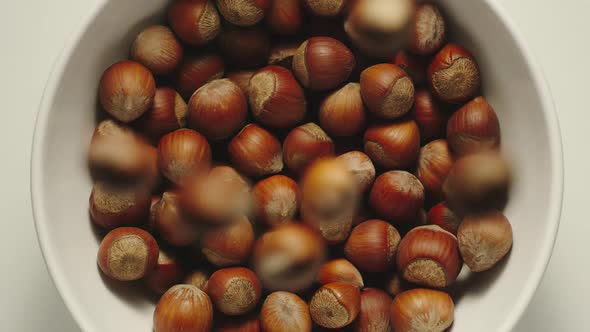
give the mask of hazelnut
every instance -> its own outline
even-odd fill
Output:
[[[364,128],[366,121],[365,109],[361,95],[361,88],[359,83],[348,83],[347,85],[329,95],[322,103],[319,110],[319,122],[321,127],[331,135],[338,136],[353,136],[357,134]]]
[[[127,123],[137,119],[147,111],[152,106],[156,90],[156,84],[154,78],[148,68],[138,62],[126,60],[111,65],[103,74],[99,84],[99,100],[105,111],[119,121]]]
[[[248,218],[242,216],[233,221],[228,224],[210,228],[204,233],[201,242],[202,252],[209,262],[218,267],[224,267],[234,265],[246,264],[249,258],[254,244],[255,238],[253,227]]]
[[[338,16],[342,14],[346,8],[346,0],[304,0],[304,3],[310,12],[314,15],[325,17],[333,17]]]
[[[307,226],[292,223],[279,226],[263,235],[256,241],[253,259],[253,265],[265,288],[271,290],[284,290],[294,292],[298,292],[308,289],[313,283],[325,256],[325,245],[323,239],[315,232]]]
[[[254,186],[253,191],[254,209],[257,220],[261,221],[270,226],[277,226],[294,220],[299,210],[301,198],[301,194],[297,183],[290,178],[282,175],[275,175],[260,181]]]
[[[238,267],[233,268],[226,268],[218,270],[212,274],[206,286],[206,292],[210,297],[216,309],[227,315],[233,316],[246,314],[254,309],[260,300],[261,294],[261,284],[254,272],[246,268]]]
[[[90,215],[92,220],[97,226],[108,230],[123,226],[137,226],[144,222],[149,213],[151,198],[149,190],[144,186],[123,186],[101,181],[99,181],[94,184],[90,199]]]
[[[209,296],[195,286],[189,285],[176,285],[167,291],[160,299],[156,307],[153,318],[154,332],[166,332],[185,331],[206,332],[211,330],[213,322],[213,308]]]
[[[410,26],[410,32],[409,49],[414,53],[422,55],[429,55],[434,53],[440,49],[443,45],[446,37],[446,22],[438,6],[432,3],[423,3],[418,5],[415,11],[413,20]]]
[[[433,59],[428,69],[428,79],[433,92],[438,98],[445,102],[452,103],[460,103],[466,101],[475,96],[481,85],[481,78],[478,65],[472,54],[461,46],[454,44],[447,44]]]
[[[445,138],[449,115],[444,111],[442,106],[427,89],[421,89],[416,92],[414,107],[410,114],[417,124],[419,129],[422,143],[427,143],[436,139]]]
[[[243,173],[250,176],[257,177],[274,174],[281,172],[283,168],[283,154],[280,143],[270,132],[254,124],[248,124],[230,141],[228,149],[229,155],[233,165]]]
[[[308,304],[295,294],[283,291],[279,291],[270,294],[263,303],[260,315],[261,326],[263,331],[268,332],[312,332],[312,324]]]
[[[492,211],[481,214],[467,216],[458,228],[457,237],[459,246],[459,250],[468,267],[475,272],[482,272],[490,269],[506,256],[512,247],[513,239],[512,228],[507,218],[500,211]]]
[[[133,227],[119,227],[109,232],[103,239],[99,247],[97,262],[100,269],[107,276],[113,279],[121,281],[131,281],[140,279],[144,277],[153,270],[157,263],[159,251],[158,245],[153,237],[148,233],[141,229]]]
[[[241,175],[233,168],[226,166],[217,166],[212,168],[209,172],[202,173],[190,178],[182,187],[180,193],[180,201],[182,209],[191,217],[200,223],[216,225],[222,224],[230,222],[243,215],[249,215],[251,208],[251,202],[250,195],[251,188],[248,180]]]
[[[216,0],[217,6],[220,12],[227,21],[238,26],[250,26],[254,25],[263,19],[266,11],[268,10],[271,4],[271,0]]]
[[[347,282],[360,288],[364,287],[363,277],[357,268],[349,261],[343,258],[338,258],[325,263],[320,269],[318,273],[317,281],[322,285],[328,284],[334,282]]]
[[[380,217],[396,224],[409,224],[416,220],[420,210],[424,204],[424,187],[414,175],[404,171],[389,171],[381,175],[376,179],[369,196],[369,204]]]
[[[185,216],[180,206],[178,193],[173,192],[165,192],[160,200],[152,207],[152,212],[155,224],[155,228],[157,232],[166,243],[175,246],[186,246],[190,245],[198,240],[202,232],[201,228],[191,220]]]
[[[315,161],[322,158],[333,156],[335,148],[333,140],[315,123],[308,123],[294,129],[288,134],[283,143],[283,154],[285,163],[291,171],[301,174]]]
[[[336,87],[345,81],[350,75],[355,64],[355,59],[353,54],[344,44],[337,40],[329,37],[312,37],[301,44],[293,59],[293,71],[300,82],[306,87],[312,90],[328,90]]]
[[[251,78],[249,88],[249,100],[253,115],[259,122],[270,127],[277,128],[284,128],[291,127],[301,121],[304,117],[306,113],[306,101],[304,93],[299,84],[288,69],[277,66],[267,66],[256,72]]]
[[[405,71],[399,67],[393,64],[377,64],[366,69],[361,73],[360,80],[360,89],[363,99],[371,113],[380,118],[388,120],[398,118],[409,112],[414,102],[414,86],[411,79]]]
[[[176,0],[168,10],[168,20],[172,28],[182,41],[191,45],[203,45],[211,41],[216,38],[220,31],[220,18],[215,6],[211,0],[194,1],[192,0]]]
[[[506,202],[511,181],[511,168],[507,160],[499,152],[486,152],[466,156],[457,160],[454,164],[443,185],[443,191],[448,204],[456,213],[461,214],[485,211],[491,208],[501,208]]]
[[[424,186],[427,195],[430,199],[437,200],[441,200],[443,197],[442,187],[445,180],[453,165],[453,159],[447,141],[443,139],[441,139],[429,143],[421,148],[418,160],[418,165],[415,172],[416,176]]]
[[[300,30],[303,22],[303,14],[301,8],[301,4],[299,0],[276,0],[271,2],[270,9],[266,16],[266,22],[271,31],[275,34],[286,36],[296,35]]]
[[[359,313],[360,309],[360,293],[359,288],[351,284],[343,282],[335,282],[324,285],[316,291],[311,300],[310,305],[310,311],[313,321],[320,326],[331,329],[335,329],[342,328],[349,325],[355,320]]]
[[[447,138],[452,149],[456,153],[461,156],[466,154],[494,149],[500,144],[500,124],[495,112],[483,97],[478,97],[466,104],[453,114],[448,121],[447,128]]]
[[[211,164],[211,149],[205,137],[196,131],[188,129],[180,129],[163,136],[158,145],[158,165],[163,175],[172,182],[179,184],[187,178],[204,169],[208,169]]]
[[[457,238],[452,234],[435,225],[429,225],[427,226],[420,226],[413,229],[404,236],[399,244],[397,254],[397,263],[398,269],[402,275],[407,281],[429,287],[446,287],[454,283],[462,267],[462,261],[458,249]]]
[[[344,254],[353,264],[363,271],[370,272],[384,272],[394,269],[396,251],[401,238],[399,232],[391,225],[385,221],[377,220],[369,220],[360,224],[353,229],[344,247]]]
[[[153,106],[137,121],[138,128],[146,135],[155,140],[159,140],[162,136],[175,130],[180,129],[186,126],[186,117],[188,106],[184,100],[173,88],[162,87],[156,89]]]
[[[364,193],[370,189],[375,179],[376,173],[375,167],[369,157],[365,153],[358,151],[353,151],[340,155],[337,159],[343,163],[353,175],[356,180],[359,192]]]
[[[240,87],[228,79],[218,79],[210,82],[199,88],[192,96],[189,102],[187,115],[189,127],[193,128],[211,140],[225,139],[233,135],[243,126],[247,116],[248,111],[248,107],[246,98]]]
[[[351,172],[337,159],[327,158],[314,163],[307,171],[302,180],[302,201],[301,214],[304,222],[319,230],[324,238],[331,244],[343,243],[350,233],[353,220],[357,212],[359,194],[355,179]]]
[[[140,32],[134,41],[131,48],[131,58],[136,61],[144,65],[153,73],[157,75],[167,75],[171,73],[177,68],[181,61],[183,56],[183,48],[181,44],[177,39],[172,31],[168,27],[161,25],[153,25],[146,28]]]
[[[391,322],[394,331],[399,332],[427,331],[432,332],[441,332],[445,331],[452,325],[454,318],[454,304],[450,296],[444,292],[427,289],[415,289],[399,293],[394,299],[391,308]]]
[[[173,286],[180,283],[184,275],[184,272],[178,260],[170,254],[160,248],[157,262],[153,270],[146,276],[144,280],[148,288],[157,295],[162,295]]]
[[[419,155],[420,143],[420,137],[419,130],[415,122],[407,120],[406,121],[373,125],[365,132],[364,139],[364,147],[367,154],[376,165],[388,169],[407,169],[414,165]]]
[[[216,55],[206,53],[198,56],[192,56],[185,59],[179,68],[176,80],[176,85],[179,92],[186,100],[190,99],[194,92],[207,83],[213,80],[223,77],[225,69],[225,66],[222,58]]]
[[[354,325],[353,330],[355,332],[392,332],[390,313],[392,301],[392,298],[385,292],[379,289],[371,288],[367,288],[362,291],[360,295],[361,300],[360,305],[360,311],[357,320]]]
[[[443,202],[441,202],[433,206],[428,213],[427,218],[429,224],[436,225],[453,234],[456,236],[459,226],[463,220],[458,216]]]

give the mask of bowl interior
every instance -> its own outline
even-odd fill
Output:
[[[150,331],[154,303],[144,296],[141,284],[117,284],[104,279],[98,271],[95,259],[100,239],[90,223],[87,209],[91,183],[86,164],[86,151],[95,123],[97,85],[103,70],[116,61],[126,58],[130,43],[141,28],[162,18],[167,0],[129,0],[125,1],[108,1],[87,20],[66,50],[49,83],[39,116],[33,154],[32,178],[34,209],[40,242],[50,271],[67,305],[84,331]],[[502,126],[503,149],[512,160],[516,169],[515,181],[506,213],[514,228],[515,244],[508,260],[490,272],[479,275],[462,274],[460,284],[465,286],[465,291],[458,294],[454,332],[487,331],[508,331],[516,322],[536,288],[549,258],[557,228],[561,198],[561,149],[557,124],[547,91],[521,42],[493,0],[442,0],[442,5],[451,22],[451,37],[474,52],[483,73],[485,95],[497,112]]]

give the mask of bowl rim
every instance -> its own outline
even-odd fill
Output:
[[[559,123],[552,95],[542,70],[524,37],[504,6],[496,0],[480,0],[487,4],[490,9],[507,29],[525,60],[528,69],[531,73],[535,90],[539,92],[543,115],[547,124],[549,140],[550,163],[554,173],[550,180],[552,190],[549,195],[548,217],[551,222],[542,240],[543,245],[531,272],[528,284],[521,290],[513,310],[505,319],[498,332],[512,331],[532,299],[544,275],[550,261],[557,237],[561,216],[564,185],[562,140]],[[32,142],[30,184],[32,209],[36,232],[43,257],[52,280],[70,313],[80,328],[85,331],[96,331],[95,327],[91,326],[87,314],[81,310],[78,301],[64,279],[64,270],[57,267],[56,254],[52,249],[47,230],[49,224],[45,209],[43,190],[43,168],[41,164],[43,156],[43,142],[47,134],[47,124],[54,99],[65,69],[80,40],[109,2],[103,0],[81,16],[57,57],[47,81],[39,107]]]

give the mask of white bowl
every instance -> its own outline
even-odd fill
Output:
[[[126,0],[122,1],[107,1],[85,18],[61,56],[48,83],[37,121],[32,160],[32,198],[38,236],[50,272],[66,304],[84,331],[151,331],[153,304],[135,287],[110,282],[102,278],[95,261],[99,240],[90,224],[87,210],[91,183],[86,164],[86,151],[95,123],[97,85],[102,72],[111,64],[126,57],[131,40],[141,28],[162,18],[167,0]],[[558,227],[562,195],[562,156],[559,129],[551,98],[539,68],[534,62],[523,40],[504,10],[493,0],[440,0],[451,22],[453,38],[472,50],[479,62],[483,74],[485,95],[498,113],[502,128],[503,149],[515,163],[516,177],[506,213],[514,228],[514,247],[508,259],[499,267],[468,282],[468,289],[457,302],[454,332],[501,332],[511,330],[527,305],[540,281],[550,257]]]

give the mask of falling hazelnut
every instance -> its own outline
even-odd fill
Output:
[[[211,41],[216,38],[220,31],[220,18],[213,2],[210,0],[195,1],[191,0],[176,0],[168,10],[168,20],[172,28],[182,41],[191,45],[203,45]]]
[[[323,262],[326,252],[325,244],[321,236],[305,225],[290,223],[278,227],[262,235],[256,242],[253,257],[253,265],[265,288],[271,290],[284,290],[294,292],[299,292],[307,289],[312,285]]]
[[[218,267],[223,267],[235,265],[245,264],[249,258],[252,251],[255,239],[255,235],[252,225],[246,216],[242,216],[227,224],[210,228],[204,232],[201,242],[202,252],[209,262]]]
[[[267,66],[257,71],[250,80],[248,96],[253,115],[258,121],[264,125],[275,128],[284,128],[291,127],[300,122],[304,117],[306,113],[306,101],[304,93],[301,87],[289,70],[278,66]]]
[[[360,80],[360,89],[363,100],[372,114],[380,118],[389,120],[401,117],[409,112],[414,102],[414,86],[411,79],[405,71],[399,67],[393,64],[377,64],[366,69],[361,73]]]
[[[420,137],[419,130],[415,122],[407,120],[407,121],[373,125],[365,132],[364,139],[364,147],[367,154],[376,165],[388,169],[406,169],[411,167],[416,161],[419,155],[420,143]]]
[[[293,70],[296,76],[302,85],[312,90],[328,90],[334,88],[342,83],[349,77],[355,64],[355,59],[353,54],[344,44],[337,40],[329,37],[312,37],[301,44],[293,59]]]
[[[391,321],[394,332],[409,332],[418,331],[441,332],[446,331],[452,324],[454,320],[454,305],[453,301],[449,295],[441,291],[426,289],[415,289],[399,293],[394,299],[391,308]]]
[[[307,170],[302,180],[302,202],[301,213],[303,221],[319,231],[329,243],[335,244],[344,242],[350,233],[353,220],[357,212],[359,194],[355,178],[349,170],[339,161],[333,158],[326,158],[316,162]]]
[[[319,270],[317,280],[319,284],[323,285],[334,282],[346,282],[354,285],[360,288],[364,287],[363,277],[357,268],[349,261],[343,258],[338,258],[325,263]]]
[[[205,172],[192,177],[185,182],[180,191],[180,205],[187,215],[200,223],[215,225],[219,225],[230,222],[243,215],[249,215],[251,210],[251,189],[249,181],[241,175],[234,169],[228,166],[217,166],[212,168],[209,172]]]
[[[475,96],[481,85],[481,78],[478,65],[472,54],[461,46],[454,44],[447,44],[433,59],[428,69],[428,79],[433,92],[438,98],[445,102],[452,103],[460,103],[466,101]]]
[[[256,219],[261,221],[267,225],[272,226],[277,226],[294,220],[299,210],[301,199],[301,194],[297,183],[289,177],[282,175],[274,175],[258,182],[253,189],[254,210]]]
[[[357,134],[364,128],[366,121],[366,113],[361,94],[360,83],[348,83],[347,85],[329,95],[322,103],[319,110],[319,121],[320,125],[328,134],[336,136],[353,136]]]
[[[459,214],[480,212],[495,208],[501,208],[507,200],[512,176],[512,172],[509,162],[498,152],[486,152],[469,155],[458,159],[454,164],[443,185],[443,190],[447,204],[454,211]]]
[[[431,199],[437,201],[443,198],[442,186],[453,165],[453,158],[446,140],[441,139],[429,143],[421,148],[418,160],[418,165],[415,172],[416,176],[424,186],[427,196]]]
[[[336,329],[345,327],[349,325],[355,320],[359,313],[360,309],[360,293],[359,288],[354,285],[342,282],[336,282],[324,285],[316,291],[311,300],[310,305],[310,311],[313,321],[320,326],[331,329]]]
[[[140,279],[144,277],[153,270],[157,263],[159,251],[158,245],[153,237],[145,231],[141,229],[133,227],[119,227],[109,232],[103,239],[99,247],[97,262],[100,269],[107,276],[113,279],[121,281],[131,281]]]
[[[211,140],[218,140],[227,138],[233,135],[243,126],[247,116],[248,108],[246,97],[238,85],[227,79],[218,79],[210,82],[199,88],[192,96],[189,102],[187,118],[189,127],[196,130]]]
[[[143,64],[153,73],[157,75],[167,75],[171,73],[177,68],[181,61],[183,56],[183,48],[181,44],[177,39],[172,31],[168,27],[161,25],[154,25],[146,28],[140,32],[134,41],[131,48],[131,58],[136,61]]]
[[[279,291],[270,294],[264,301],[260,314],[260,318],[262,330],[266,332],[312,332],[312,321],[307,303],[295,294],[283,291]]]
[[[206,292],[210,297],[216,309],[227,315],[233,316],[246,314],[255,308],[261,296],[261,284],[254,272],[246,268],[238,267],[233,268],[226,268],[218,270],[212,274],[206,286]]]
[[[466,104],[453,114],[448,121],[447,128],[447,138],[452,149],[456,153],[461,156],[472,153],[495,149],[500,143],[500,124],[495,112],[483,97],[478,97]]]
[[[369,204],[375,211],[378,216],[398,225],[411,223],[417,219],[419,211],[423,207],[425,198],[424,187],[416,177],[410,173],[403,171],[389,171],[381,175],[376,179],[369,196]]]
[[[279,141],[269,132],[261,127],[254,124],[248,124],[230,141],[228,149],[229,155],[233,165],[244,174],[255,177],[274,174],[281,172],[283,168],[283,152]]]
[[[506,256],[512,247],[513,237],[512,228],[507,218],[500,211],[490,211],[490,212],[474,215],[467,216],[460,225],[457,234],[460,252],[465,262],[470,269],[475,272],[482,272],[490,269]]]
[[[111,66],[104,72],[99,84],[99,91],[98,93],[100,102],[105,111],[118,120],[127,123],[137,119],[147,111],[153,104],[156,90],[156,84],[153,76],[147,67],[137,62],[127,60],[116,63]]]
[[[370,272],[383,272],[394,269],[395,263],[396,251],[401,238],[399,233],[393,226],[386,222],[381,220],[369,220],[360,224],[353,229],[344,247],[344,254],[353,264],[363,271]]]
[[[458,249],[457,238],[452,234],[435,225],[430,225],[426,226],[420,226],[413,229],[404,236],[399,244],[397,254],[397,266],[402,275],[407,281],[429,287],[445,287],[455,282],[462,266],[462,262]]]
[[[154,332],[170,332],[183,331],[206,332],[211,330],[213,323],[213,307],[209,296],[195,286],[189,285],[176,285],[167,291],[160,299],[156,307],[153,318]]]
[[[335,148],[333,141],[316,123],[308,123],[294,129],[288,134],[283,143],[283,155],[286,166],[292,171],[301,174],[314,162],[319,159],[333,156]]]

